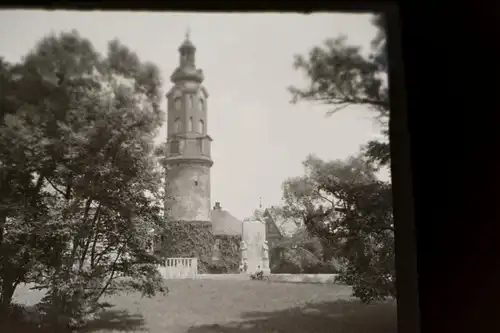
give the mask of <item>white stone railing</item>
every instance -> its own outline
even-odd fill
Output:
[[[158,270],[159,268],[160,273],[164,279],[196,279],[198,274],[198,258],[167,258],[163,264],[159,265]]]

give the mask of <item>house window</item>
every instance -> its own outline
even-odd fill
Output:
[[[193,117],[190,117],[189,119],[188,128],[188,132],[192,132],[193,130]]]
[[[205,125],[203,120],[200,120],[199,122],[198,131],[199,133],[204,134],[205,130]]]
[[[173,154],[179,154],[180,152],[180,148],[179,141],[175,140],[170,142],[170,153]]]
[[[174,125],[174,132],[176,133],[180,133],[181,131],[181,122],[179,117],[178,116],[175,120]]]

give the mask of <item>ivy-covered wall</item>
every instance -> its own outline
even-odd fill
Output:
[[[214,240],[212,234],[212,227],[210,222],[200,221],[193,222],[177,221],[168,221],[165,225],[163,233],[160,237],[159,245],[155,249],[161,257],[165,258],[170,257],[185,257],[189,258],[198,257],[198,272],[205,273],[211,259]]]
[[[214,254],[212,263],[209,267],[209,273],[217,274],[218,273],[239,273],[239,267],[241,260],[241,254],[239,249],[239,245],[241,240],[241,236],[217,235],[216,234],[215,239],[216,249]]]
[[[170,221],[166,223],[163,233],[160,237],[160,242],[156,242],[161,246],[156,246],[155,250],[162,258],[173,257],[186,257],[190,258],[194,257],[198,257],[198,273],[239,273],[240,253],[239,248],[240,236],[214,236],[212,233],[212,226],[210,222],[202,221],[191,222],[179,221],[174,222]]]

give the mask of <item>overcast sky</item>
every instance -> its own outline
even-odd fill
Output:
[[[379,128],[371,113],[363,108],[347,109],[327,119],[323,110],[310,104],[291,105],[287,86],[292,84],[300,86],[306,82],[303,76],[292,68],[294,54],[305,53],[328,38],[346,34],[351,42],[367,48],[375,33],[368,14],[210,14],[107,12],[29,11],[0,11],[0,54],[10,61],[17,61],[46,34],[77,29],[82,36],[91,40],[98,52],[106,52],[107,42],[116,38],[136,52],[142,61],[151,61],[160,67],[164,81],[164,93],[171,88],[169,77],[178,64],[178,47],[184,39],[186,28],[190,27],[192,41],[197,47],[197,67],[202,68],[206,78],[204,84],[210,95],[208,102],[208,133],[212,138],[212,156],[214,163],[211,173],[212,205],[217,201],[239,219],[250,216],[259,205],[259,198],[263,197],[263,207],[281,203],[281,184],[287,177],[299,175],[303,172],[302,162],[310,152],[324,159],[341,159],[357,152],[362,144],[379,135]],[[166,130],[164,126],[157,140],[166,140]],[[388,179],[387,173],[383,171],[381,178]]]

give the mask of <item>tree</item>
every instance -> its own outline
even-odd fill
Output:
[[[301,221],[310,235],[318,237],[321,241],[324,253],[323,260],[340,259],[344,267],[340,274],[340,279],[353,286],[354,296],[365,302],[395,296],[394,233],[392,211],[392,196],[390,184],[378,181],[375,175],[375,168],[361,156],[351,158],[346,161],[332,161],[326,162],[314,156],[309,156],[304,163],[306,171],[304,176],[291,178],[284,182],[283,187],[285,205],[284,210],[287,215]]]
[[[325,273],[336,273],[338,269],[335,260],[325,260],[325,249],[321,238],[316,235],[312,234],[305,228],[301,227],[295,231],[293,235],[284,237],[284,239],[277,243],[273,249],[273,253],[277,258],[271,261],[272,271],[278,273],[308,273],[312,274]]]
[[[163,120],[163,114],[159,107],[161,96],[161,80],[157,67],[149,63],[142,63],[136,55],[117,41],[111,41],[106,57],[96,53],[90,42],[74,32],[44,37],[19,65],[22,70],[17,89],[11,93],[20,104],[15,113],[4,117],[7,124],[3,129],[11,141],[18,142],[23,151],[33,152],[26,160],[35,162],[29,173],[44,192],[50,194],[43,198],[46,214],[39,228],[48,239],[43,254],[38,257],[39,265],[34,275],[38,288],[48,288],[44,310],[57,318],[80,319],[100,309],[100,296],[130,289],[139,290],[148,296],[163,290],[162,281],[156,268],[158,258],[148,252],[152,229],[161,229],[161,171],[158,167],[153,140]]]
[[[327,39],[322,47],[314,47],[307,56],[295,55],[294,68],[305,73],[309,81],[308,87],[304,88],[290,87],[289,89],[293,96],[292,103],[301,101],[318,102],[332,107],[327,113],[332,114],[353,105],[361,105],[366,106],[378,113],[378,119],[382,125],[382,130],[385,140],[372,140],[365,146],[365,152],[371,161],[383,166],[390,164],[390,149],[388,141],[389,132],[388,127],[390,106],[389,101],[389,89],[387,85],[387,71],[388,67],[386,47],[386,37],[384,27],[384,16],[380,14],[373,17],[372,22],[377,29],[377,33],[371,44],[371,53],[367,56],[363,55],[361,46],[349,45],[347,37],[343,35],[333,39]]]
[[[0,97],[0,142],[5,143],[0,146],[0,209],[0,296],[1,304],[4,309],[9,306],[16,287],[21,283],[29,282],[29,275],[36,260],[44,251],[43,244],[49,241],[40,227],[45,220],[47,211],[43,201],[49,195],[43,188],[42,178],[36,177],[35,171],[40,169],[42,158],[38,143],[40,139],[40,130],[22,131],[16,126],[16,114],[21,115],[31,112],[30,105],[23,105],[21,93],[25,96],[36,95],[40,90],[20,90],[20,79],[22,74],[28,74],[22,66],[10,64],[0,58],[0,83],[3,91]]]
[[[265,209],[256,209],[252,217],[245,220],[257,220],[266,221],[265,211],[266,211],[276,224],[283,237],[279,241],[273,242],[271,247],[270,266],[272,272],[279,273],[331,273],[336,271],[335,268],[329,260],[325,260],[323,245],[321,239],[315,235],[313,235],[306,230],[300,218],[289,214],[287,215],[286,207],[280,206],[272,206]],[[288,225],[284,226],[291,223],[297,225],[293,229]]]

